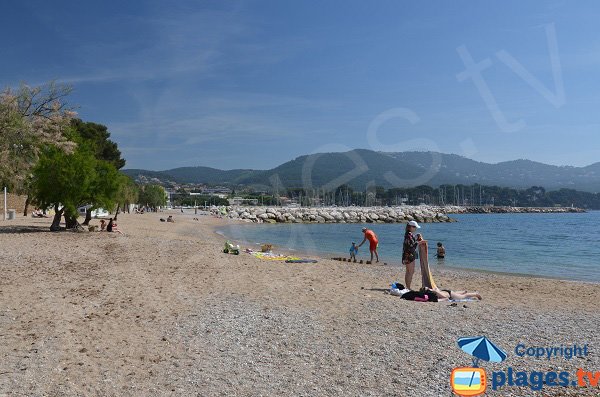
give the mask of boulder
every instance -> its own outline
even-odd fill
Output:
[[[340,212],[338,211],[334,211],[330,214],[336,221],[340,221],[344,219],[344,215]]]

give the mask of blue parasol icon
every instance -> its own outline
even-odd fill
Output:
[[[464,337],[458,339],[458,346],[464,351],[474,357],[472,366],[477,367],[479,360],[482,360],[494,362],[501,362],[506,359],[507,355],[504,351],[499,348],[484,336],[478,337]]]

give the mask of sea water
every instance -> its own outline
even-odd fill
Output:
[[[600,282],[600,211],[584,213],[550,214],[469,214],[451,216],[459,222],[425,224],[418,230],[429,243],[430,263],[434,266],[449,266],[497,272],[502,272],[577,280]],[[244,242],[250,246],[261,243],[270,243],[279,248],[317,255],[338,256],[347,256],[351,242],[361,243],[363,237],[361,230],[362,226],[370,227],[378,236],[380,261],[398,265],[401,261],[402,247],[405,225],[401,224],[250,224],[246,225],[230,225],[222,228],[218,231],[229,238]],[[436,245],[439,240],[446,247],[446,257],[443,261],[435,259]],[[368,242],[359,249],[358,259],[369,259]]]

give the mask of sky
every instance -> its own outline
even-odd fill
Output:
[[[126,168],[164,169],[201,165],[225,169],[242,168],[267,169],[304,154],[364,148],[383,151],[432,150],[457,154],[489,163],[524,158],[551,164],[583,166],[600,161],[600,35],[600,3],[592,1],[569,2],[475,1],[273,1],[63,1],[4,0],[0,20],[0,87],[15,87],[22,83],[37,85],[53,80],[74,86],[70,100],[83,120],[106,124],[127,161]]]

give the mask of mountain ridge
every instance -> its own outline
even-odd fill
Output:
[[[141,169],[125,169],[124,173],[136,179],[140,177],[155,178],[163,182],[190,183],[216,185],[238,185],[270,189],[299,187],[330,188],[345,184],[363,190],[369,186],[398,187],[409,187],[419,185],[438,186],[444,184],[459,184],[470,185],[475,183],[515,188],[525,188],[533,186],[542,186],[547,189],[557,189],[566,188],[592,192],[600,192],[600,161],[583,167],[551,165],[526,159],[519,159],[493,163],[486,163],[458,155],[433,152],[408,151],[404,152],[378,152],[365,149],[356,149],[346,152],[320,153],[300,156],[267,170],[240,169],[224,170],[206,166],[180,167],[162,171],[153,171]]]

